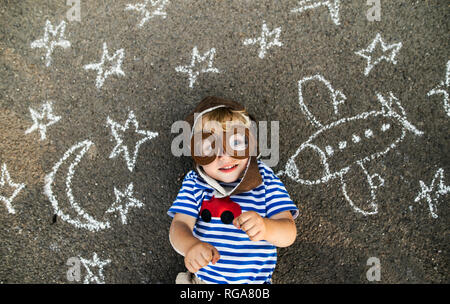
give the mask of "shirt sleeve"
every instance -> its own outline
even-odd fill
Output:
[[[294,219],[298,216],[299,212],[297,207],[290,197],[284,185],[281,180],[277,177],[269,167],[265,166],[264,175],[264,181],[266,188],[266,214],[267,218],[284,211],[290,211]]]
[[[176,213],[180,213],[184,214],[189,215],[195,218],[198,218],[199,205],[195,198],[194,191],[194,187],[196,183],[196,178],[192,176],[193,175],[188,173],[183,180],[181,188],[175,200],[172,205],[169,209],[167,213],[170,217],[174,217]]]

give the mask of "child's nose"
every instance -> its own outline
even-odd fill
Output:
[[[226,158],[230,157],[231,156],[227,154],[223,149],[219,149],[217,155],[217,156],[219,159]]]

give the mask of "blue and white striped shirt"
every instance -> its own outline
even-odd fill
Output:
[[[192,169],[186,175],[183,181],[182,186],[173,204],[168,211],[168,215],[172,217],[177,213],[187,214],[197,219],[193,232],[195,237],[216,247],[220,254],[220,258],[214,266],[211,262],[194,274],[199,278],[208,283],[232,283],[236,284],[251,283],[263,283],[270,282],[277,260],[277,252],[275,246],[266,241],[251,241],[245,232],[231,224],[223,224],[220,218],[213,217],[210,222],[203,221],[199,214],[202,202],[211,199],[214,189]],[[258,186],[247,192],[231,195],[230,199],[241,206],[242,212],[254,211],[263,217],[269,218],[282,211],[290,211],[295,219],[298,215],[298,209],[291,199],[283,184],[270,168],[258,159],[258,166],[263,182]],[[235,182],[229,184],[218,182],[223,185],[236,186],[240,179]]]

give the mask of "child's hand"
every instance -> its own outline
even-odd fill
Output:
[[[220,259],[220,255],[217,249],[213,246],[207,243],[203,242],[199,242],[190,248],[186,253],[184,261],[186,267],[191,273],[195,273],[200,269],[209,264],[210,260],[214,264]]]
[[[238,217],[233,220],[233,225],[239,229],[242,229],[249,236],[250,240],[255,241],[265,240],[266,230],[266,225],[264,219],[257,213],[253,211],[249,211],[243,213]]]

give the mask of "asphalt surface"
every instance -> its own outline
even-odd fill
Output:
[[[190,158],[172,156],[170,143],[179,133],[171,133],[171,123],[181,119],[205,96],[215,95],[239,101],[260,121],[280,121],[280,159],[273,171],[284,171],[288,159],[320,129],[300,108],[298,81],[318,74],[347,98],[335,110],[327,84],[316,80],[305,82],[301,95],[312,115],[330,130],[317,139],[318,145],[334,147],[332,170],[348,169],[345,179],[346,191],[354,206],[346,199],[340,177],[315,184],[300,183],[285,175],[280,176],[301,212],[297,220],[298,235],[294,245],[279,250],[278,263],[273,278],[274,283],[367,283],[368,259],[374,257],[380,260],[380,283],[449,283],[449,199],[445,186],[450,185],[449,138],[449,117],[444,107],[444,94],[426,95],[445,80],[449,49],[449,1],[382,1],[380,21],[368,21],[366,1],[341,1],[337,26],[326,6],[291,14],[299,1],[168,1],[160,13],[139,26],[144,15],[134,10],[125,10],[127,5],[145,1],[81,1],[79,22],[67,17],[66,1],[12,1],[0,0],[0,164],[0,283],[79,283],[98,280],[108,283],[173,283],[178,272],[184,270],[183,258],[172,249],[167,236],[171,219],[165,214],[177,194],[183,177],[191,168]],[[369,119],[347,120],[344,125],[331,123],[382,109],[377,92],[391,101],[397,114],[403,111],[390,96],[390,92],[400,101],[407,121],[423,134],[393,123],[391,133],[376,133],[367,141],[362,132],[387,122]],[[124,125],[132,111],[141,130],[159,132],[157,137],[136,133],[131,119],[123,144],[133,151],[136,143],[145,138],[129,171],[123,152],[110,159],[117,143],[108,120]],[[101,61],[104,42],[110,55],[123,48],[122,73],[108,75],[100,88],[96,86],[97,70],[86,70],[83,66]],[[70,47],[55,46],[48,67],[44,48],[32,47],[33,42],[43,38],[46,19],[55,27],[65,20],[64,40],[70,41]],[[220,71],[199,74],[191,89],[188,75],[175,69],[190,64],[194,46],[201,56],[215,47],[213,67]],[[243,40],[261,36],[263,21],[270,31],[280,26],[279,45],[268,49],[263,59],[258,57],[259,45],[244,45]],[[368,48],[379,33],[386,45],[403,44],[392,59],[392,49],[384,50],[379,43],[371,54],[375,58],[387,57],[364,76],[368,60],[354,53]],[[108,212],[116,198],[114,188],[123,192],[132,182],[132,196],[141,206],[130,206],[124,219],[118,210]],[[316,155],[297,159],[296,163],[303,176],[316,180],[325,176]],[[80,281],[69,281],[67,260],[73,257],[94,260],[94,254],[106,264],[101,268],[80,264]],[[39,129],[33,130],[32,108],[39,112],[44,102],[50,100],[55,122],[48,116],[40,123],[47,126],[44,140]],[[76,210],[97,222],[109,222],[109,227],[95,231],[76,224],[88,222]],[[388,152],[365,163],[363,171],[356,161],[389,148]],[[363,215],[375,210],[370,204],[371,190],[375,193],[376,214]],[[363,141],[351,146],[351,137],[359,131]],[[337,144],[346,139],[350,147],[338,151]],[[371,176],[374,186],[385,183],[376,189],[369,189],[367,176]],[[197,70],[210,68],[206,61],[195,66]],[[390,147],[405,129],[405,135],[395,147]],[[423,198],[416,200],[423,189],[430,189]],[[46,177],[55,171],[49,187]],[[58,210],[52,205],[51,194],[55,199]],[[105,71],[115,67],[105,65]]]

